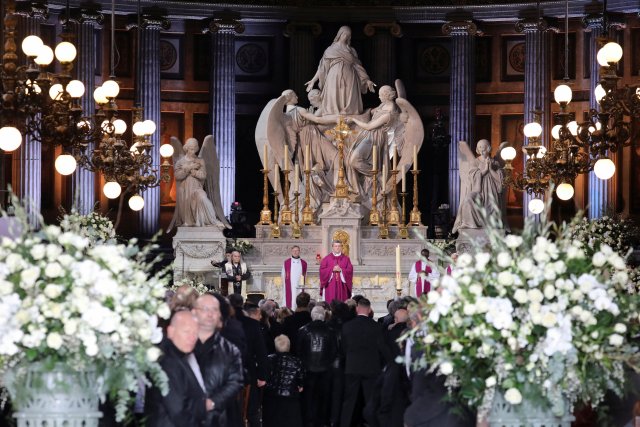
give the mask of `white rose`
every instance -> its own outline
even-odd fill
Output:
[[[62,346],[63,340],[62,342],[62,338],[58,333],[54,332],[53,332],[49,334],[48,335],[46,339],[47,346],[55,350],[57,350]]]
[[[505,239],[505,243],[509,248],[514,249],[520,247],[523,242],[523,241],[522,237],[516,235],[510,234],[511,235],[507,235]]]
[[[557,316],[552,312],[548,312],[544,314],[543,315],[541,321],[542,325],[547,328],[551,328],[556,325],[557,321]]]
[[[466,253],[462,253],[458,258],[456,262],[456,266],[462,268],[469,266],[472,263],[473,259],[470,254]]]
[[[156,314],[161,318],[165,319],[169,319],[170,315],[171,317],[171,312],[168,305],[163,303],[159,306]]]
[[[522,401],[522,396],[519,390],[515,388],[510,388],[505,392],[504,397],[507,402],[513,405],[517,405],[521,403]]]
[[[451,351],[457,353],[461,352],[463,350],[463,346],[457,341],[453,341],[450,346]]]
[[[490,376],[485,380],[485,384],[487,388],[489,388],[495,386],[497,382],[495,376]]]
[[[614,327],[614,331],[617,333],[622,334],[626,333],[627,329],[626,325],[625,325],[621,323],[617,323]]]
[[[430,304],[435,304],[438,300],[440,297],[440,293],[438,292],[429,292],[427,298],[427,302]]]
[[[594,340],[598,338],[599,336],[599,335],[598,331],[593,331],[590,335]]]
[[[514,299],[520,304],[526,304],[528,300],[528,296],[527,292],[523,289],[517,289],[514,294]]]
[[[64,324],[64,330],[65,334],[70,335],[74,335],[77,331],[78,321],[74,319],[69,319],[71,320],[67,320]]]
[[[597,252],[593,255],[592,260],[592,264],[596,267],[600,267],[604,265],[607,260],[605,255],[601,252]]]
[[[159,349],[156,347],[150,347],[146,352],[146,356],[148,361],[153,363],[157,361],[161,353]]]
[[[473,284],[468,287],[469,291],[469,292],[473,294],[474,295],[479,296],[481,295],[483,290],[482,286],[476,283]]]
[[[481,253],[477,253],[475,256],[476,264],[476,269],[480,271],[482,271],[485,269],[486,265],[490,260],[491,258],[491,254],[482,252]]]
[[[547,300],[550,300],[554,298],[556,293],[555,287],[553,285],[549,284],[545,286],[544,291],[544,295]]]
[[[45,274],[47,277],[54,278],[60,277],[63,273],[63,270],[59,263],[55,262],[54,263],[48,264],[45,268]]]
[[[42,244],[37,244],[31,248],[30,253],[34,260],[38,260],[43,259],[46,253],[46,247]]]
[[[86,355],[90,357],[96,356],[98,353],[98,346],[94,344],[86,346],[85,351]]]
[[[511,273],[507,271],[503,271],[498,274],[498,283],[504,286],[510,286],[512,285],[514,281],[513,277]]]
[[[570,299],[573,301],[578,301],[582,300],[583,296],[583,293],[578,289],[576,289],[571,292]]]
[[[504,367],[505,371],[509,371],[513,369],[513,366],[509,363],[505,363]]]
[[[46,296],[51,299],[54,299],[61,295],[62,291],[62,286],[54,284],[48,284],[43,291],[45,295]]]
[[[475,304],[465,304],[463,309],[463,313],[468,316],[472,316],[472,315],[476,314],[477,310]]]
[[[12,283],[8,281],[4,280],[0,280],[0,296],[6,296],[12,293],[14,288]]]
[[[623,285],[627,283],[629,279],[627,272],[623,271],[619,271],[615,273],[614,274],[612,278],[614,282],[618,283]]]
[[[530,289],[528,292],[528,296],[530,301],[539,303],[543,301],[544,297],[543,293],[538,289]]]
[[[609,344],[613,346],[620,346],[622,345],[624,340],[622,336],[618,334],[612,334],[609,338]]]
[[[523,258],[525,259],[521,259],[518,263],[518,268],[522,273],[527,274],[533,269],[534,265],[531,259],[527,258]]]
[[[31,267],[22,271],[20,275],[22,288],[23,287],[24,289],[26,284],[27,288],[35,284],[38,279],[40,275],[40,269],[37,267]]]
[[[447,376],[453,373],[453,365],[449,362],[444,362],[440,364],[440,371],[443,375],[447,375]]]
[[[428,334],[424,337],[424,341],[426,344],[430,344],[434,342],[435,341],[435,337],[433,335],[429,334]]]
[[[510,255],[506,252],[500,252],[497,257],[497,265],[503,268],[509,267],[512,261],[512,259]]]
[[[15,253],[11,253],[6,257],[5,262],[10,272],[14,272],[22,268],[24,264],[24,260],[23,259],[20,255]]]

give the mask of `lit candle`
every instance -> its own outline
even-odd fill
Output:
[[[396,146],[394,143],[393,148],[393,163],[392,161],[393,169],[391,170],[397,170],[397,159],[398,155]]]
[[[382,192],[385,193],[386,191],[387,172],[387,167],[386,163],[384,163],[382,169]]]
[[[263,159],[265,167],[265,169],[268,169],[269,164],[268,161],[268,148],[266,144],[265,144],[263,152]]]
[[[274,181],[274,192],[278,192],[279,184],[279,165],[276,163],[274,167],[274,172],[275,176]]]
[[[294,168],[294,192],[297,193],[299,192],[299,173],[300,173],[299,169],[299,165],[296,161]]]
[[[305,147],[305,171],[310,171],[310,146],[308,143]]]
[[[417,148],[414,144],[413,149],[413,170],[416,171],[418,170],[417,151]]]
[[[372,170],[375,171],[377,170],[377,145],[375,145],[373,146],[372,163]]]
[[[406,174],[404,166],[403,165],[402,172],[402,192],[405,193],[406,191]]]
[[[288,170],[289,158],[288,149],[288,145],[285,144],[284,147],[284,157],[283,170]]]
[[[399,289],[401,288],[401,270],[400,249],[400,245],[397,245],[396,248],[396,288]]]

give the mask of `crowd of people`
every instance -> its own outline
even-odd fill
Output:
[[[295,297],[295,312],[271,299],[265,299],[256,304],[244,300],[241,294],[222,295],[215,293],[199,294],[184,286],[173,296],[171,317],[161,346],[163,353],[161,364],[169,379],[169,394],[164,396],[155,388],[147,391],[145,405],[148,426],[230,426],[373,426],[475,426],[474,417],[450,411],[452,405],[445,400],[446,388],[440,378],[414,365],[418,350],[409,342],[398,339],[419,320],[420,313],[412,296],[388,301],[388,314],[375,321],[369,300],[361,295],[344,301],[334,300],[331,304],[313,301],[308,293],[302,292]]]

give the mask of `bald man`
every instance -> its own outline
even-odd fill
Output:
[[[187,427],[204,426],[208,411],[212,410],[214,406],[212,400],[207,398],[203,379],[196,359],[193,353],[198,337],[198,322],[191,312],[187,311],[175,312],[167,329],[167,336],[160,345],[163,355],[159,362],[168,377],[169,392],[166,396],[162,396],[161,391],[155,387],[151,388],[147,394],[145,405],[145,413],[148,417],[147,425],[157,427]]]

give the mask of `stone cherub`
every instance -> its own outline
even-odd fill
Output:
[[[199,143],[196,138],[189,138],[184,145],[175,137],[171,137],[171,143],[174,149],[173,159],[174,163],[174,174],[176,181],[176,205],[173,218],[169,227],[168,232],[174,227],[182,226],[193,227],[215,226],[219,228],[231,228],[224,215],[222,210],[219,187],[219,164],[213,139],[210,134],[204,140],[198,156]]]

